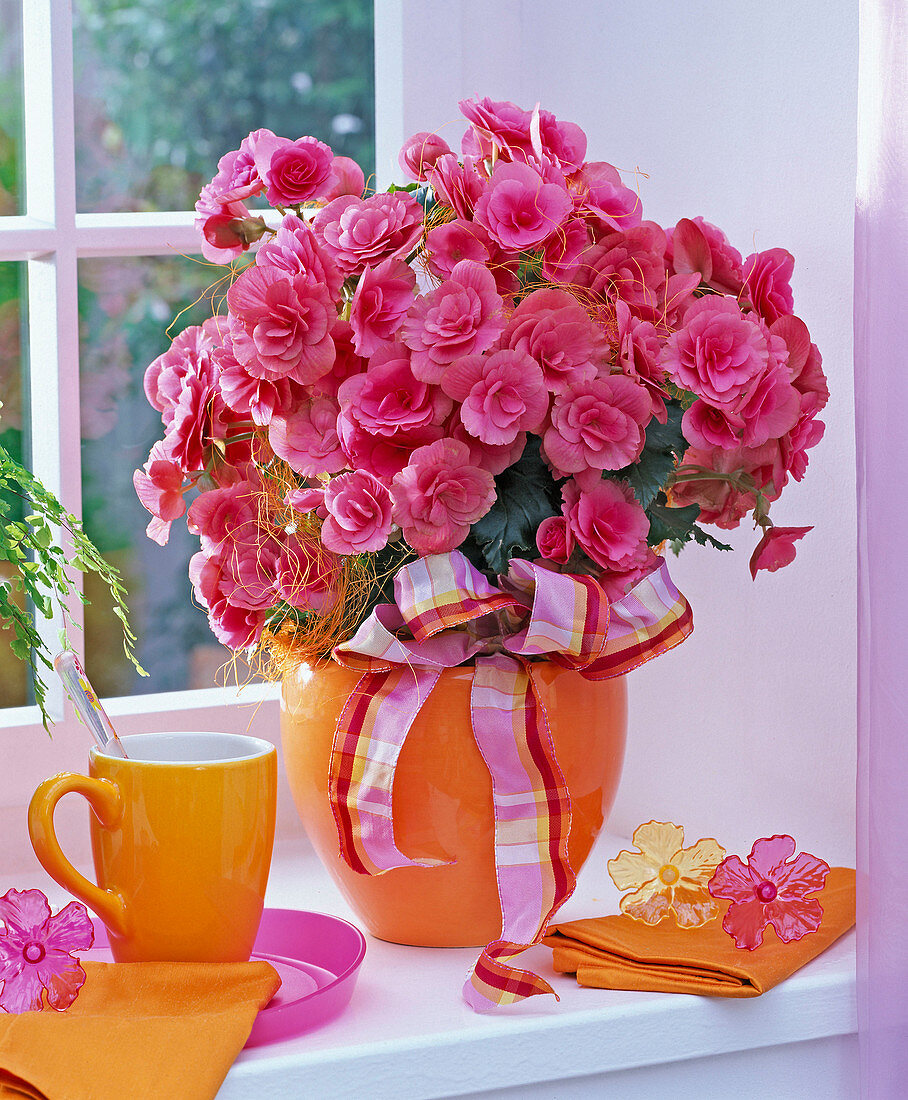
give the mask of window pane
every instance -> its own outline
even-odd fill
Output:
[[[23,108],[21,0],[0,0],[0,216],[23,214],[22,160]]]
[[[28,464],[27,353],[26,311],[20,307],[26,300],[26,264],[3,262],[0,266],[0,399],[4,403],[0,413],[0,444],[16,462]],[[15,636],[12,628],[0,629],[0,707],[21,706],[34,702],[27,665],[12,654],[10,644]],[[23,501],[13,493],[4,493],[0,489],[0,500],[9,508],[3,523],[24,519]],[[0,580],[7,584],[13,575],[12,565],[0,561]],[[10,597],[13,603],[21,609],[25,608],[24,597],[13,590]]]
[[[176,313],[204,293],[212,278],[212,267],[184,258],[147,258],[84,259],[79,266],[81,352],[80,358],[83,512],[84,529],[108,560],[119,569],[125,582],[139,660],[151,675],[140,678],[123,654],[121,633],[104,587],[88,575],[85,590],[91,603],[85,609],[86,672],[99,694],[108,696],[217,686],[217,673],[231,654],[213,640],[205,613],[194,605],[187,572],[189,557],[199,549],[198,541],[187,533],[184,521],[174,522],[168,545],[161,547],[146,537],[144,528],[151,518],[136,498],[131,475],[146,462],[152,444],[164,435],[160,414],[149,405],[143,390],[144,369],[170,345],[166,330]],[[171,335],[211,315],[210,301],[202,301],[179,319]]]
[[[249,131],[263,126],[288,139],[310,134],[328,143],[336,154],[354,157],[369,176],[374,154],[373,0],[216,0],[195,4],[172,0],[74,0],[74,28],[78,204],[81,211],[192,209],[201,187],[215,174],[218,158],[238,145]]]

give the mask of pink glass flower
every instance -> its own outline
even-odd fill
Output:
[[[638,851],[623,850],[607,864],[608,873],[619,891],[633,891],[622,895],[620,902],[621,912],[635,920],[651,925],[657,924],[671,913],[680,927],[694,928],[713,920],[718,914],[718,908],[707,890],[707,885],[726,852],[713,838],[700,839],[691,847],[683,848],[684,829],[674,823],[651,821],[636,828],[632,840]]]
[[[814,527],[789,528],[772,526],[765,531],[750,560],[750,570],[754,580],[758,571],[762,569],[773,572],[791,563],[796,555],[795,542],[805,536]]]
[[[714,897],[731,899],[730,905],[723,921],[723,929],[734,938],[737,947],[753,950],[761,945],[765,928],[771,923],[782,943],[797,940],[819,928],[823,912],[820,902],[806,896],[824,887],[829,868],[826,862],[803,851],[792,861],[797,846],[791,836],[782,834],[756,840],[746,864],[737,855],[729,856],[719,865],[708,884],[709,893]]]
[[[8,1013],[42,1010],[45,991],[49,1007],[60,1012],[72,1004],[85,980],[84,970],[71,952],[90,948],[94,938],[93,926],[84,905],[73,901],[53,917],[46,896],[38,888],[22,891],[11,889],[0,900],[0,921],[5,926],[0,935],[0,1009]]]

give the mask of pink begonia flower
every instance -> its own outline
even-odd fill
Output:
[[[391,488],[394,521],[401,527],[407,543],[420,555],[442,553],[455,549],[466,537],[472,524],[488,512],[495,500],[494,479],[488,471],[469,465],[466,445],[450,439],[441,439],[413,452],[408,465],[394,477]]]
[[[275,268],[289,275],[305,274],[311,283],[324,284],[332,300],[339,297],[343,280],[343,276],[332,259],[320,245],[313,231],[308,223],[291,213],[284,216],[280,228],[274,237],[261,245],[256,255],[256,265]]]
[[[564,516],[555,516],[544,519],[539,525],[536,535],[536,545],[544,559],[560,564],[566,564],[573,552],[574,546],[574,538],[567,520]]]
[[[815,418],[811,411],[804,413],[791,431],[779,441],[781,459],[786,469],[796,481],[801,481],[806,473],[808,462],[807,451],[819,443],[825,432],[825,424]]]
[[[437,387],[416,379],[411,369],[408,350],[398,343],[381,347],[373,356],[365,374],[354,376],[343,383],[337,392],[343,418],[351,418],[361,427],[375,434],[388,436],[402,430],[411,430],[440,424],[452,409],[452,401]]]
[[[0,1010],[12,1014],[42,1010],[45,991],[48,1005],[59,1012],[67,1009],[75,1000],[85,980],[85,971],[71,952],[91,948],[94,938],[94,929],[85,907],[77,902],[71,902],[53,916],[46,897],[39,889],[20,891],[10,888],[0,899],[0,920],[4,927],[0,935]]]
[[[629,229],[639,225],[642,219],[642,203],[636,192],[624,185],[616,168],[606,162],[587,162],[570,180],[579,211],[585,215],[593,217],[607,229],[622,230]]]
[[[487,233],[479,224],[459,218],[432,229],[427,233],[425,251],[426,264],[430,272],[444,279],[449,278],[456,264],[463,260],[472,260],[486,266],[491,257],[493,246]]]
[[[695,273],[699,275],[700,281],[722,294],[738,295],[743,283],[743,261],[740,253],[733,247],[719,228],[698,216],[692,219],[681,219],[673,229],[667,232],[666,258],[675,274]]]
[[[743,291],[759,315],[770,325],[780,317],[791,313],[793,309],[793,297],[790,285],[794,264],[794,257],[784,249],[777,248],[750,255],[743,263],[744,286]]]
[[[276,601],[276,589],[277,563],[281,548],[281,541],[274,532],[262,527],[256,519],[233,529],[231,537],[219,550],[222,570],[221,589],[227,601],[235,606],[251,610],[268,611]]]
[[[289,377],[272,379],[256,377],[248,372],[245,366],[239,363],[234,355],[232,336],[228,333],[222,347],[214,350],[212,357],[218,369],[218,389],[227,407],[239,414],[249,416],[258,427],[266,427],[274,416],[285,416],[305,399],[305,388]]]
[[[423,227],[423,208],[408,192],[378,193],[366,199],[344,196],[334,200],[319,211],[312,223],[316,236],[345,276],[359,273],[367,266],[373,266],[388,258],[405,258],[415,247],[421,238]]]
[[[744,422],[742,441],[747,447],[758,447],[770,440],[779,438],[793,428],[797,422],[800,409],[800,396],[790,382],[787,367],[768,368],[749,389],[747,395],[737,404],[735,412]]]
[[[642,564],[648,559],[647,535],[649,530],[649,521],[630,488],[607,479],[599,480],[590,491],[582,491],[576,480],[571,479],[562,486],[563,506],[562,511],[579,546],[594,562],[609,570],[624,571]]]
[[[218,163],[218,171],[211,182],[212,193],[218,196],[225,202],[245,199],[260,193],[265,188],[255,166],[255,147],[260,140],[274,137],[273,133],[266,129],[260,129],[250,132],[243,140],[238,150],[228,152],[221,157]]]
[[[236,326],[233,331],[233,347],[236,358],[253,376],[274,380],[286,377],[303,385],[311,384],[331,370],[335,357],[335,349],[330,333],[336,314],[335,305],[326,287],[309,282],[305,274],[286,276],[277,268],[253,266],[245,270],[228,291],[227,302]]]
[[[756,323],[743,316],[735,301],[710,295],[696,301],[686,312],[683,327],[670,336],[664,347],[660,362],[673,382],[716,405],[734,405],[769,365],[770,355],[765,335]]]
[[[297,206],[305,202],[323,198],[332,181],[333,153],[329,146],[309,135],[294,141],[271,134],[265,134],[256,142],[254,152],[255,166],[259,177],[265,185],[267,201],[273,206]]]
[[[415,376],[426,382],[438,383],[451,363],[462,357],[485,351],[496,341],[503,328],[502,300],[496,289],[494,278],[483,264],[464,259],[453,268],[450,278],[430,293],[417,299],[401,329],[401,338],[412,351],[412,368]]]
[[[699,448],[717,447],[727,449],[738,447],[741,443],[741,435],[745,425],[743,418],[731,409],[715,407],[698,398],[684,413],[682,419],[682,431],[685,439],[693,446]]]
[[[328,514],[321,528],[321,540],[328,549],[340,554],[359,554],[379,551],[386,545],[392,528],[392,504],[390,490],[374,476],[363,470],[356,470],[331,479],[326,489],[324,501]]]
[[[701,449],[690,447],[685,453],[680,464],[698,466],[720,473],[734,475],[741,470],[751,475],[770,500],[777,498],[784,486],[785,472],[781,465],[778,444],[771,443],[755,449],[739,446],[732,449],[715,448]],[[693,503],[700,505],[699,522],[714,524],[724,529],[735,529],[744,515],[753,510],[757,501],[752,493],[742,493],[723,479],[680,481],[672,487],[672,504],[680,508]]]
[[[707,885],[711,896],[732,900],[723,920],[723,929],[734,938],[737,947],[753,950],[760,946],[766,926],[771,924],[780,940],[786,944],[818,930],[824,913],[818,900],[806,896],[824,888],[830,865],[817,857],[802,852],[792,861],[797,845],[792,837],[783,834],[755,840],[746,865],[737,855],[730,856],[721,862]]]
[[[635,317],[624,301],[617,301],[616,306],[616,319],[618,328],[617,365],[625,375],[641,383],[646,387],[652,406],[652,414],[662,424],[667,423],[667,413],[666,402],[668,395],[664,387],[666,381],[664,372],[659,364],[662,342],[653,324]]]
[[[462,147],[464,153],[485,157],[503,156],[507,159],[546,161],[554,164],[566,172],[576,171],[583,164],[588,140],[583,130],[576,124],[557,120],[551,112],[537,108],[533,111],[525,111],[508,101],[494,101],[487,97],[480,100],[463,100],[458,106],[473,127],[464,136]]]
[[[250,247],[250,243],[239,230],[243,223],[252,216],[243,201],[235,200],[224,201],[209,183],[201,191],[195,206],[197,216],[194,225],[201,238],[201,251],[205,259],[214,264],[228,264]]]
[[[360,278],[351,302],[350,321],[354,336],[354,348],[359,355],[370,356],[383,344],[391,341],[403,322],[415,298],[414,290],[416,282],[415,272],[400,259],[388,259],[374,268],[366,268]]]
[[[327,396],[318,396],[307,402],[303,402],[288,414],[274,417],[271,421],[268,434],[269,442],[276,455],[282,459],[296,472],[304,476],[314,477],[323,473],[335,473],[345,468],[347,463],[337,430],[339,407],[335,400]]]
[[[200,537],[202,549],[210,554],[216,554],[233,540],[235,534],[257,520],[258,512],[258,503],[263,488],[261,478],[237,481],[233,485],[220,487],[200,493],[190,506],[187,516],[187,527],[190,532]]]
[[[427,171],[431,169],[440,156],[452,153],[449,144],[436,133],[421,131],[411,136],[405,143],[398,154],[398,162],[402,170],[409,179],[425,183]]]
[[[805,536],[813,527],[792,528],[772,526],[765,530],[763,536],[754,551],[749,564],[752,578],[756,579],[757,572],[762,569],[773,573],[794,561],[796,554],[795,542]]]
[[[459,407],[455,407],[452,415],[443,427],[443,436],[462,442],[467,445],[469,452],[469,465],[476,466],[486,470],[496,476],[518,461],[526,446],[527,440],[526,432],[519,432],[512,442],[500,445],[488,444],[468,432],[461,419]]]
[[[167,545],[171,523],[185,513],[186,507],[183,495],[183,471],[181,465],[167,456],[162,442],[158,441],[152,447],[149,458],[141,471],[134,471],[133,484],[140,503],[154,517],[146,529],[146,534],[160,545]]]
[[[282,545],[277,559],[275,577],[275,593],[281,600],[293,607],[322,614],[328,611],[338,597],[337,591],[332,588],[331,582],[336,573],[336,566],[318,544],[314,545],[305,540],[291,536]]]
[[[332,339],[335,346],[335,360],[330,370],[309,387],[312,395],[336,397],[340,385],[348,378],[365,372],[367,365],[367,360],[356,354],[353,344],[353,331],[348,321],[339,317],[335,322],[331,332]]]
[[[553,288],[546,288],[532,292],[524,298],[513,312],[501,337],[502,346],[521,351],[531,356],[541,367],[547,389],[557,394],[573,384],[592,380],[596,376],[598,364],[603,363],[608,350],[605,334],[590,318],[578,301],[566,291]]]
[[[485,182],[475,168],[476,158],[466,157],[462,165],[454,154],[447,154],[439,157],[433,166],[427,173],[427,178],[439,202],[451,208],[459,219],[472,220],[476,204],[484,190]]]
[[[571,217],[541,243],[542,258],[541,271],[546,278],[552,281],[565,283],[571,281],[579,268],[582,256],[590,243],[589,229],[581,218]]]
[[[154,409],[162,413],[165,425],[173,419],[173,409],[179,400],[183,382],[187,376],[203,374],[209,371],[208,361],[218,342],[221,328],[226,331],[226,322],[222,319],[210,318],[201,326],[189,326],[175,337],[169,348],[149,365],[144,374],[144,391],[147,399]]]
[[[218,367],[210,354],[198,359],[196,373],[186,374],[181,382],[179,395],[175,405],[164,413],[166,428],[163,448],[169,458],[180,465],[185,473],[198,475],[204,470],[214,438],[226,439],[230,418],[218,388]]]
[[[655,323],[662,319],[666,291],[665,232],[650,220],[630,229],[608,233],[582,255],[575,280],[579,286],[587,287],[609,302],[624,301],[635,315]]]
[[[361,167],[351,158],[344,156],[335,156],[332,162],[331,181],[321,197],[326,202],[347,195],[362,197],[365,187],[365,176]]]
[[[642,450],[644,441],[644,428],[651,415],[651,400],[645,388],[624,375],[611,375],[589,381],[576,383],[556,395],[550,416],[551,424],[543,436],[543,448],[558,477],[581,473],[586,470],[619,470],[637,460]]]
[[[534,359],[522,351],[506,349],[485,355],[470,355],[459,359],[449,366],[442,380],[442,390],[461,404],[460,412],[461,420],[470,434],[491,445],[505,445],[513,442],[519,433],[538,430],[544,419],[550,402],[541,369]]]
[[[553,233],[565,222],[574,206],[563,183],[549,182],[534,168],[527,164],[498,162],[485,189],[476,204],[474,217],[503,248],[518,252],[538,245]]]
[[[399,430],[389,435],[373,433],[362,428],[353,417],[342,413],[338,420],[338,429],[343,449],[351,468],[366,470],[388,485],[395,475],[407,466],[414,451],[442,438],[446,434],[442,425],[424,425],[413,429]]]
[[[243,649],[255,643],[260,635],[267,619],[267,611],[244,608],[228,600],[222,587],[224,558],[199,551],[189,561],[189,574],[195,597],[207,610],[210,628],[216,639],[224,645],[235,650]]]
[[[325,488],[304,487],[300,489],[294,489],[287,492],[284,503],[293,510],[308,514],[313,511],[323,521],[327,516],[327,510],[325,506]]]
[[[463,137],[462,150],[465,154],[474,155],[481,159],[504,154],[507,159],[513,159],[514,154],[532,155],[530,128],[533,114],[508,101],[494,101],[487,97],[475,100],[469,99],[458,102],[459,110],[472,125]]]

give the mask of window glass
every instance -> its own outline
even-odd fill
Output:
[[[291,140],[308,133],[328,143],[336,154],[355,158],[369,177],[374,158],[373,0],[212,0],[195,4],[180,0],[75,0],[73,13],[78,206],[83,211],[192,209],[201,187],[214,175],[219,157],[237,146],[250,130],[264,126]]]
[[[85,578],[85,592],[91,602],[85,609],[86,672],[98,693],[106,696],[212,687],[225,681],[219,672],[231,655],[211,635],[205,613],[195,605],[187,572],[189,559],[199,548],[198,540],[187,533],[184,519],[174,523],[167,546],[162,547],[145,536],[145,527],[151,517],[137,500],[131,475],[146,463],[152,444],[163,437],[162,416],[149,405],[142,386],[146,367],[169,346],[171,336],[211,315],[212,307],[204,292],[221,270],[185,257],[85,259],[79,265],[82,503],[84,529],[108,560],[121,571],[127,591],[132,626],[138,636],[137,654],[150,676],[140,678],[123,654],[121,632],[102,584],[90,575]],[[166,334],[177,312],[197,301]]]
[[[27,349],[26,316],[19,303],[26,302],[26,265],[22,263],[2,262],[0,266],[0,401],[4,402],[0,414],[0,444],[14,460],[28,464]],[[30,677],[25,663],[14,656],[10,649],[10,643],[15,636],[11,628],[0,630],[0,707],[23,706],[34,701],[31,694]],[[13,493],[4,493],[0,488],[0,499],[8,510],[0,522],[18,521],[24,518],[23,501]],[[0,583],[8,583],[14,574],[8,562],[0,562]],[[21,610],[26,607],[23,597],[13,589],[10,597]]]
[[[22,179],[22,143],[23,119],[21,0],[0,0],[0,217],[24,213]]]

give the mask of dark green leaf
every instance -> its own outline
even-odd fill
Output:
[[[681,420],[684,410],[678,401],[672,400],[667,403],[667,423],[663,425],[653,417],[647,426],[644,447],[638,462],[607,476],[631,485],[640,504],[646,510],[655,499],[657,495],[665,486],[679,459],[687,448],[687,443],[681,431]]]
[[[496,500],[489,512],[474,524],[464,552],[473,560],[472,554],[478,554],[484,564],[479,567],[496,574],[505,572],[510,557],[537,557],[536,532],[542,520],[556,514],[560,507],[560,495],[550,472],[540,454],[540,439],[530,435],[523,454],[517,463],[507,469],[495,479]]]

